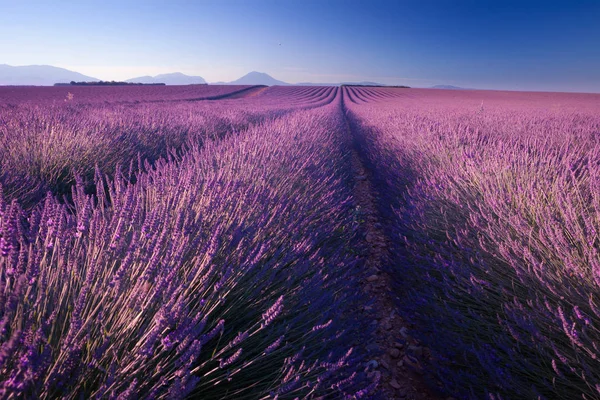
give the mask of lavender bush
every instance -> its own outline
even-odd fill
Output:
[[[182,155],[159,160],[156,165],[137,175],[135,184],[117,168],[113,179],[106,180],[100,172],[96,173],[97,198],[87,194],[79,183],[73,187],[72,206],[61,204],[52,194],[30,212],[24,212],[16,201],[0,203],[0,389],[2,398],[182,398],[190,395],[208,399],[348,397],[366,397],[375,383],[368,382],[358,367],[362,352],[351,345],[370,332],[354,311],[362,301],[358,284],[361,273],[350,251],[355,242],[350,196],[345,183],[348,161],[338,96],[330,106],[294,113],[251,127],[241,134],[204,142]]]
[[[381,206],[396,241],[392,271],[397,278],[403,313],[415,324],[415,334],[431,351],[429,370],[452,395],[462,398],[600,398],[599,340],[600,310],[597,294],[600,282],[598,228],[600,161],[598,98],[591,95],[510,94],[498,92],[466,92],[462,94],[434,91],[390,91],[395,97],[381,95],[387,91],[349,88],[346,106],[354,128],[364,147],[364,154],[378,179],[379,188],[384,194]]]

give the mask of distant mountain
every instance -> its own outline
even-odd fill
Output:
[[[330,86],[351,85],[374,86],[388,86],[380,83],[367,81],[357,82],[326,83],[301,82],[292,84],[278,80],[265,73],[253,71],[236,80],[229,82],[215,82],[210,84],[217,85],[264,85],[268,86],[279,85],[286,86],[290,85],[303,86]]]
[[[205,84],[206,82],[202,77],[198,76],[189,76],[179,72],[174,73],[162,74],[154,76],[145,76],[133,78],[126,80],[126,82],[133,83],[164,83],[167,85],[180,85],[201,84]]]
[[[291,85],[285,82],[277,80],[265,73],[253,71],[234,81],[226,83],[233,85],[264,85],[268,86],[279,85]]]
[[[72,71],[62,68],[46,65],[12,66],[4,64],[0,64],[0,85],[25,85],[50,86],[56,83],[67,83],[73,81],[82,82],[80,81],[93,82],[97,82],[99,79],[91,77]]]
[[[433,89],[438,89],[455,90],[467,90],[469,89],[450,85],[449,85],[437,85],[430,87]]]

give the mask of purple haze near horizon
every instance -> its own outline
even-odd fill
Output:
[[[277,79],[289,82],[317,82],[372,81],[421,87],[443,84],[475,88],[525,90],[600,92],[600,24],[600,3],[589,1],[566,2],[550,1],[505,2],[493,4],[470,1],[377,1],[368,3],[357,1],[213,1],[187,2],[183,1],[73,2],[55,2],[0,0],[0,62],[12,65],[48,64],[63,67],[105,80],[118,80],[178,71],[191,75],[200,75],[210,82],[234,80],[250,71],[265,71]]]

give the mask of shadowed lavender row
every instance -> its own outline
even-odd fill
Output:
[[[380,207],[389,220],[388,227],[395,244],[391,272],[397,278],[399,303],[405,317],[415,324],[414,334],[430,351],[430,358],[417,360],[455,397],[479,399],[524,398],[600,398],[600,303],[598,296],[600,285],[600,196],[600,99],[598,95],[534,94],[491,92],[394,91],[394,99],[385,89],[348,89],[346,104],[353,128],[363,146],[364,154],[377,179],[382,196]]]
[[[356,239],[346,178],[348,160],[338,99],[330,106],[308,111],[299,111],[219,141],[210,140],[171,163],[161,159],[153,169],[139,175],[135,184],[118,172],[115,179],[102,184],[103,177],[97,174],[97,202],[78,185],[73,188],[73,213],[51,196],[27,215],[16,202],[0,204],[0,379],[1,397],[72,398],[182,398],[189,395],[209,399],[324,397],[365,398],[376,383],[368,382],[358,368],[362,352],[351,347],[369,333],[354,311],[364,300],[359,296],[357,262],[350,251]]]

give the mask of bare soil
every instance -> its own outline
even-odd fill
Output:
[[[389,259],[389,249],[392,244],[390,239],[385,233],[376,202],[377,196],[370,172],[366,169],[355,144],[352,149],[352,167],[354,182],[354,196],[360,211],[362,231],[367,251],[365,265],[367,272],[363,287],[364,292],[373,300],[373,305],[363,307],[363,313],[373,319],[373,323],[377,325],[375,341],[366,346],[370,356],[366,369],[371,376],[380,375],[379,388],[384,399],[419,400],[440,400],[441,396],[436,396],[425,384],[422,369],[418,358],[427,357],[428,351],[419,345],[418,341],[407,334],[407,326],[396,312],[395,299],[391,287],[391,281],[383,266]],[[348,124],[347,124],[348,135],[353,135]],[[417,359],[408,356],[417,354]]]

